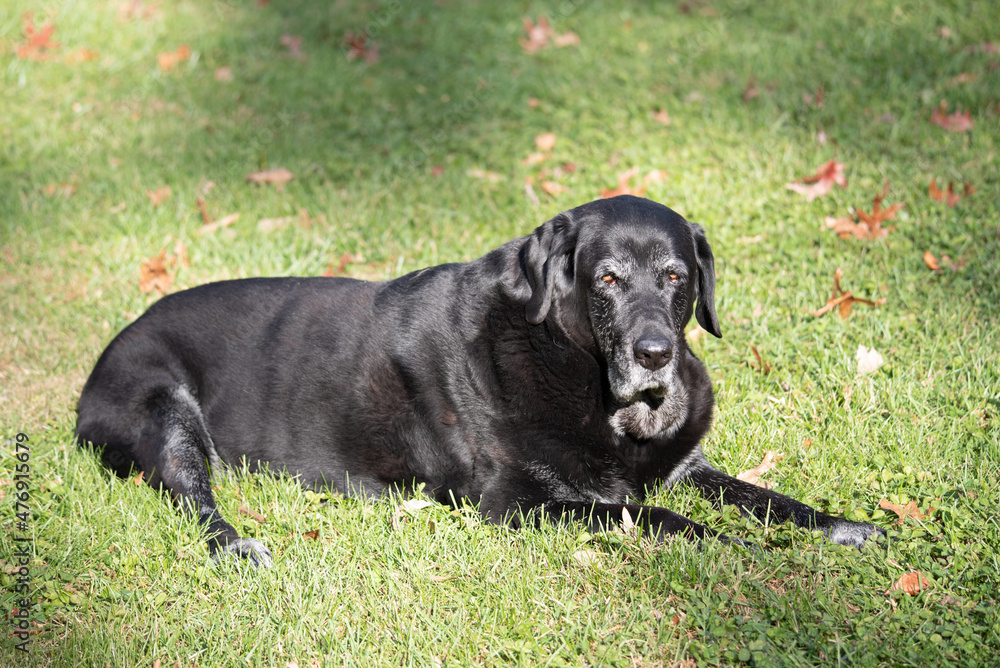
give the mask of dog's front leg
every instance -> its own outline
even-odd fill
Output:
[[[884,530],[871,524],[853,521],[828,515],[789,497],[734,478],[712,467],[702,456],[682,480],[695,487],[703,496],[719,503],[735,505],[748,512],[762,522],[782,522],[790,520],[800,527],[821,530],[834,543],[862,548],[868,539],[875,534],[886,535]]]

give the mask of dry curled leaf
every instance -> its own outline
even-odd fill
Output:
[[[929,196],[934,200],[940,202],[945,202],[948,207],[954,207],[962,198],[967,197],[976,192],[974,188],[968,183],[963,183],[963,191],[961,195],[954,191],[954,181],[949,181],[946,191],[940,190],[936,184],[936,180],[932,179],[929,185],[928,192]]]
[[[834,275],[834,287],[831,298],[827,301],[825,305],[819,309],[814,311],[809,311],[809,314],[818,317],[822,316],[834,308],[838,308],[841,318],[847,318],[850,314],[852,307],[854,303],[860,303],[873,307],[877,307],[886,303],[887,298],[882,298],[875,301],[854,297],[852,293],[842,289],[840,282],[843,276],[843,270],[838,267]]]
[[[368,35],[364,33],[360,33],[356,34],[349,30],[344,37],[345,46],[348,48],[347,56],[348,60],[360,59],[369,64],[372,64],[378,61],[379,55],[378,47],[377,43],[370,39]]]
[[[237,212],[223,217],[215,221],[203,225],[197,230],[197,234],[201,235],[214,233],[218,230],[231,225],[237,221],[240,214]]]
[[[869,348],[860,344],[856,353],[857,369],[858,375],[867,375],[875,372],[884,364],[884,360],[881,354],[873,348]]]
[[[847,188],[847,182],[844,172],[845,164],[831,160],[818,168],[815,174],[800,179],[801,183],[787,183],[785,187],[801,194],[809,201],[829,193],[835,184]]]
[[[538,17],[537,24],[528,17],[523,17],[523,25],[528,37],[520,39],[520,44],[526,53],[532,54],[549,46],[550,41],[558,48],[580,44],[580,38],[575,34],[571,32],[560,34],[555,33],[546,17],[543,15]]]
[[[258,512],[250,510],[246,504],[242,503],[238,508],[238,512],[252,518],[257,522],[262,524],[266,521],[264,516]]]
[[[284,185],[294,178],[294,175],[288,170],[284,168],[275,168],[248,174],[246,178],[250,182],[258,185],[269,184],[274,185],[279,191],[283,190]]]
[[[665,126],[669,126],[671,124],[671,120],[669,115],[667,111],[662,108],[660,108],[657,112],[653,114],[653,120]]]
[[[281,36],[279,41],[281,45],[285,47],[288,51],[288,54],[294,58],[301,60],[305,59],[306,55],[302,50],[302,37],[286,33]]]
[[[554,181],[543,181],[539,184],[541,189],[549,195],[555,197],[561,194],[567,190],[566,187]]]
[[[147,192],[146,194],[154,208],[158,207],[163,202],[170,198],[172,194],[171,188],[168,186],[164,186]]]
[[[742,481],[762,487],[767,487],[766,483],[760,483],[760,478],[767,472],[775,468],[777,462],[784,458],[784,453],[778,453],[774,451],[767,450],[761,463],[755,467],[741,472],[735,477]]]
[[[937,259],[932,252],[928,250],[923,254],[923,259],[928,268],[936,272],[940,272],[940,265]]]
[[[553,150],[556,143],[557,138],[555,134],[551,132],[546,132],[536,136],[534,141],[537,148],[541,151],[545,152]]]
[[[318,528],[313,530],[307,531],[302,533],[302,537],[308,538],[312,540],[319,540],[319,532]]]
[[[769,373],[772,369],[771,365],[762,359],[760,354],[755,346],[751,343],[750,347],[753,354],[757,361],[757,365],[755,368],[752,362],[751,367],[761,371],[765,375]]]

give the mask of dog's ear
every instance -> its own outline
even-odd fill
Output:
[[[554,299],[572,289],[574,254],[579,228],[579,221],[575,220],[570,212],[563,212],[537,228],[521,250],[520,259],[522,270],[528,281],[531,292],[526,304],[526,320],[533,325],[540,324],[546,317]]]
[[[697,303],[695,309],[696,319],[701,327],[718,338],[722,336],[715,308],[714,299],[715,286],[714,257],[703,228],[699,224],[690,223],[693,234],[698,273],[697,284]]]

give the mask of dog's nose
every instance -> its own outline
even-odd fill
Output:
[[[633,349],[636,360],[642,367],[654,371],[660,369],[668,363],[671,357],[672,351],[672,345],[669,339],[661,338],[644,337],[637,340],[634,344]]]

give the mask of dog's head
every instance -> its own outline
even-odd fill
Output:
[[[721,334],[714,304],[714,259],[703,229],[663,205],[630,195],[595,201],[562,213],[537,229],[522,251],[522,265],[532,291],[526,305],[526,319],[533,324],[539,324],[552,314],[576,341],[589,342],[606,368],[612,413],[611,422],[617,432],[643,438],[669,434],[680,425],[687,413],[687,394],[679,375],[687,350],[683,329],[694,313],[702,328],[720,338]]]

